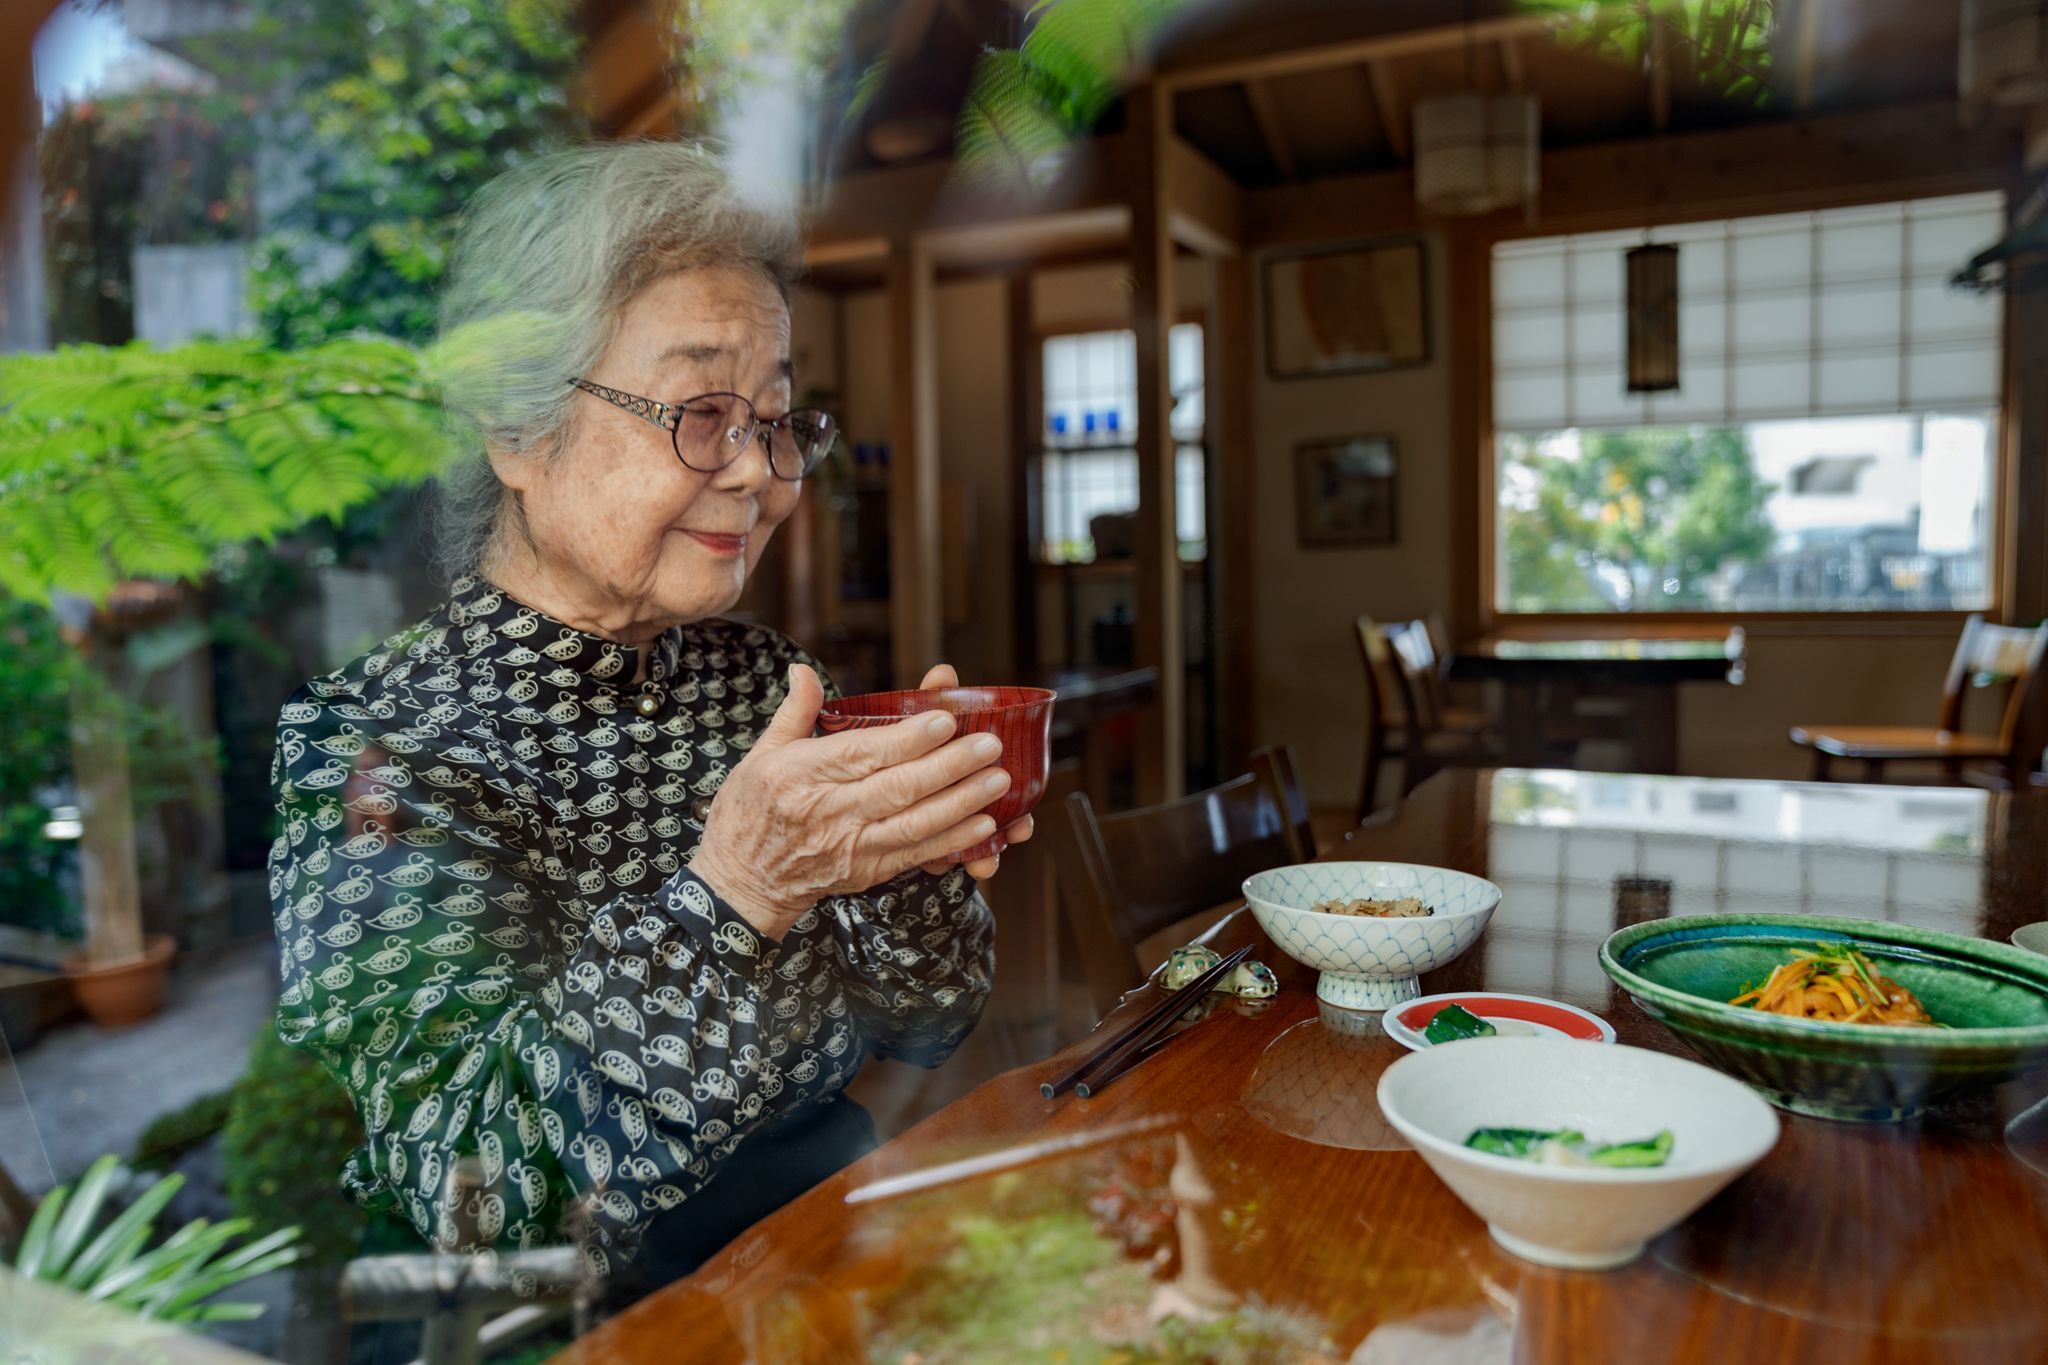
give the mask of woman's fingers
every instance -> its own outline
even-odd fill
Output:
[[[992,878],[999,869],[1000,855],[994,855],[964,863],[965,872],[977,881],[983,881]]]
[[[955,823],[926,838],[905,853],[896,865],[905,869],[912,866],[942,864],[949,868],[948,855],[957,853],[986,839],[994,833],[994,821],[985,815],[976,815],[968,819]]]
[[[934,752],[953,736],[958,725],[948,712],[931,712],[884,726],[855,728],[809,741],[807,756],[813,764],[813,775],[826,780],[858,781]]]
[[[936,750],[871,775],[857,785],[858,802],[873,817],[882,818],[904,810],[926,798],[943,791],[985,769],[996,773],[1002,770],[993,766],[1001,754],[1001,743],[989,734],[963,735]]]
[[[959,682],[956,670],[950,664],[940,663],[932,667],[924,677],[919,686],[919,690],[934,690],[959,687]]]
[[[882,848],[913,849],[945,830],[975,818],[987,827],[985,834],[914,860],[919,863],[965,848],[995,832],[994,820],[976,815],[1009,788],[1008,775],[998,768],[973,774],[893,814],[869,823],[863,835]]]
[[[1027,814],[1011,824],[1004,834],[1006,844],[1013,845],[1028,841],[1035,831],[1035,822],[1032,816]]]

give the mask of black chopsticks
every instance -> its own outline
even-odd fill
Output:
[[[1249,944],[1228,955],[1178,991],[1172,993],[1055,1080],[1041,1084],[1042,1097],[1050,1099],[1072,1087],[1082,1099],[1134,1065],[1152,1044],[1157,1043],[1180,1015],[1200,1001],[1250,953]]]

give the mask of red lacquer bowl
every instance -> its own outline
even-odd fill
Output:
[[[818,729],[828,734],[852,728],[882,726],[933,710],[943,710],[955,715],[959,733],[990,732],[1004,744],[997,764],[1011,776],[1011,787],[984,811],[996,821],[997,833],[987,840],[954,856],[948,861],[965,862],[995,855],[1007,846],[1002,830],[1036,808],[1045,790],[1049,764],[1049,724],[1056,692],[1029,687],[960,687],[943,689],[894,691],[859,695],[826,702],[818,718]]]

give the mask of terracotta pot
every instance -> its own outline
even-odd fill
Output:
[[[169,935],[149,934],[142,957],[95,965],[76,958],[64,964],[79,1004],[96,1024],[106,1028],[126,1028],[154,1016],[163,1006],[168,965],[177,945]]]

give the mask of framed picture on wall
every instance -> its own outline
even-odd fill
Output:
[[[1285,379],[1382,370],[1424,364],[1429,358],[1424,246],[1420,239],[1394,239],[1270,256],[1264,266],[1267,363],[1272,378]]]
[[[1305,548],[1331,548],[1395,544],[1397,537],[1396,454],[1392,438],[1382,434],[1305,442],[1295,448],[1295,473],[1299,543]]]

